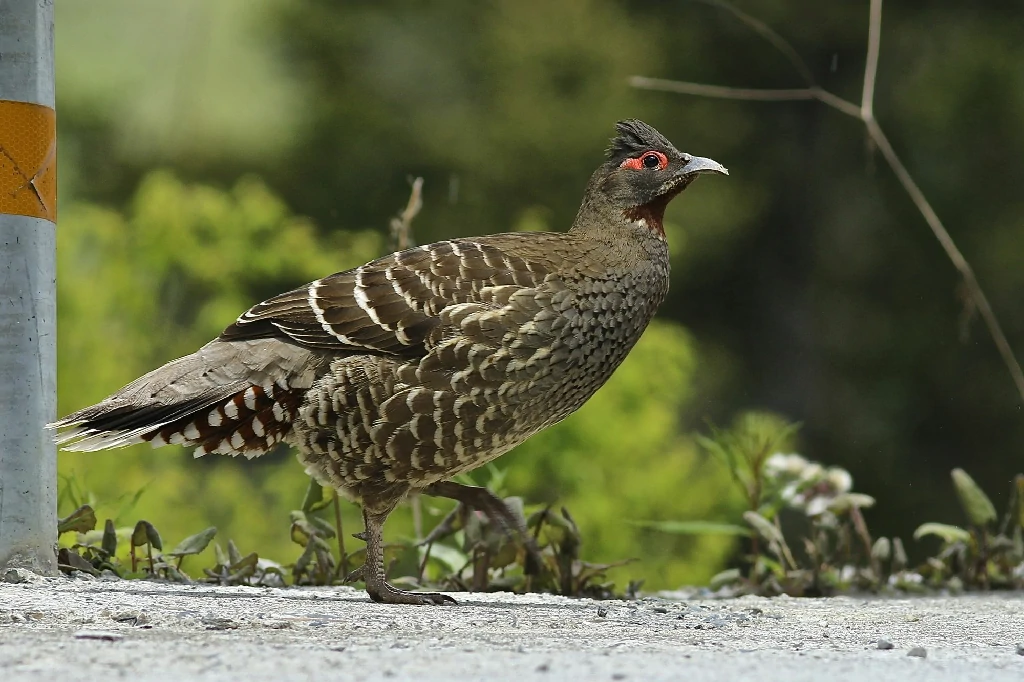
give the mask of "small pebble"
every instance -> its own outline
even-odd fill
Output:
[[[652,609],[656,613],[664,614],[668,613],[668,608],[661,606],[657,606]]]
[[[41,580],[41,577],[24,568],[11,568],[6,571],[4,575],[4,581],[13,584],[20,584],[37,582]]]
[[[894,644],[886,639],[878,639],[877,642],[877,648],[880,650],[890,650],[894,648]]]
[[[95,640],[113,642],[123,639],[123,636],[119,634],[111,632],[96,630],[82,630],[75,633],[74,638],[81,640]]]
[[[202,624],[205,625],[207,630],[231,630],[239,628],[239,624],[229,618],[208,616],[208,617],[202,619]]]
[[[723,619],[715,617],[708,617],[704,622],[696,624],[695,629],[701,630],[718,629],[725,627],[728,624]]]
[[[606,617],[608,614],[608,608],[602,605],[597,607],[597,615],[602,618]]]
[[[927,652],[925,648],[918,646],[919,647],[914,647],[908,651],[908,656],[922,658],[926,658]]]
[[[538,672],[548,672],[550,668],[548,663],[544,663],[540,665],[536,668],[537,673]]]
[[[149,623],[149,618],[143,613],[136,611],[124,611],[110,617],[117,622],[133,626],[142,626]]]

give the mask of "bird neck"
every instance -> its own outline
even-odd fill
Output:
[[[628,208],[624,208],[601,194],[588,192],[585,197],[570,231],[586,238],[605,244],[615,253],[620,253],[625,256],[646,251],[651,242],[666,242],[663,221],[667,200],[660,200],[644,205]]]

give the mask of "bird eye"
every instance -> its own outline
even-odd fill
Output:
[[[664,170],[668,164],[668,159],[666,155],[661,152],[652,150],[643,153],[641,156],[628,158],[621,163],[619,167],[637,170],[645,169],[652,170]]]
[[[661,167],[662,161],[658,154],[652,152],[648,152],[641,157],[641,161],[644,168],[649,169],[656,169]]]

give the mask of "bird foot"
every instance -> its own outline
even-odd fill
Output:
[[[433,484],[424,490],[425,494],[459,500],[459,506],[448,515],[419,545],[429,544],[449,534],[453,531],[455,521],[466,508],[480,510],[493,522],[503,529],[508,536],[518,538],[524,546],[526,554],[525,573],[533,576],[540,575],[545,569],[545,561],[536,540],[530,533],[525,524],[525,520],[516,515],[505,501],[495,495],[487,488],[463,485],[450,481]]]
[[[442,593],[424,592],[411,592],[398,589],[385,582],[371,586],[369,583],[366,588],[371,600],[378,603],[420,605],[455,605],[459,604],[451,597]]]
[[[395,588],[386,581],[382,535],[383,524],[398,498],[392,504],[380,510],[370,511],[363,507],[365,530],[363,534],[367,542],[366,559],[361,571],[367,593],[372,601],[379,603],[419,605],[457,605],[454,599],[441,593],[421,592],[409,592]]]

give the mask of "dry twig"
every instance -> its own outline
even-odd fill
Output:
[[[809,68],[788,42],[763,22],[743,12],[725,0],[697,0],[726,10],[764,38],[787,58],[805,82],[805,87],[793,89],[747,89],[632,76],[628,84],[637,88],[672,92],[707,97],[739,100],[770,101],[815,100],[862,122],[869,137],[881,153],[960,275],[969,299],[984,321],[1020,395],[1024,400],[1024,375],[997,318],[972,269],[930,204],[896,153],[874,116],[873,102],[879,58],[882,14],[882,0],[870,0],[867,54],[861,101],[859,106],[822,89],[814,80]]]
[[[417,177],[412,181],[409,199],[405,208],[399,215],[393,218],[390,223],[390,231],[393,250],[404,250],[416,245],[412,236],[411,225],[413,220],[418,214],[422,207],[422,187],[424,181],[422,177]]]

